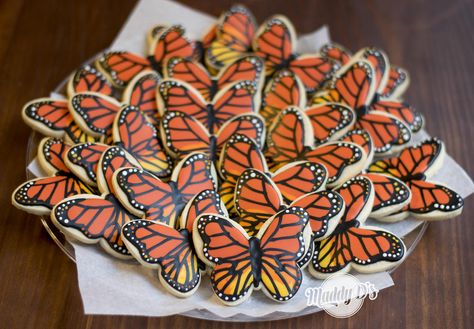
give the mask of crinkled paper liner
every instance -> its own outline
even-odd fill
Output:
[[[321,310],[314,306],[307,306],[306,287],[319,287],[323,281],[314,279],[305,270],[303,283],[299,292],[290,302],[281,304],[272,301],[256,290],[248,301],[236,307],[223,306],[213,294],[208,278],[204,276],[201,285],[196,293],[189,298],[181,299],[166,292],[159,282],[156,271],[144,267],[133,261],[123,261],[115,259],[102,251],[99,246],[95,247],[74,242],[78,276],[80,290],[86,314],[132,315],[149,316],[164,316],[180,314],[203,318],[242,321],[269,320],[312,313]],[[188,36],[193,39],[200,39],[215,20],[213,17],[177,3],[165,0],[154,1],[150,0],[141,0],[137,5],[119,34],[111,46],[113,50],[126,50],[138,53],[145,53],[145,33],[154,24],[183,24]],[[474,192],[474,185],[468,174],[448,155],[441,169],[432,180],[445,184],[465,197]],[[300,37],[298,41],[298,49],[302,52],[314,52],[329,41],[329,29],[325,26],[314,32]],[[387,224],[368,219],[367,224],[384,228],[402,237],[411,232],[424,222],[410,218],[394,224]],[[355,274],[362,282],[370,281],[380,290],[394,285],[389,273],[383,272],[369,275]],[[34,160],[28,168],[36,177],[44,176]],[[429,137],[425,131],[416,134],[416,142]]]

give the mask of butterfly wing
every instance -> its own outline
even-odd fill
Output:
[[[246,231],[251,236],[255,236],[265,221],[277,213],[284,205],[282,195],[273,181],[263,173],[255,169],[247,169],[242,174],[237,181],[236,186],[234,200],[236,210],[239,215],[239,223]]]
[[[193,247],[192,243],[186,230],[179,231],[165,224],[146,220],[138,220],[127,223],[122,230],[122,235],[127,246],[135,259],[145,266],[159,269],[159,276],[160,280],[167,290],[179,297],[187,297],[194,293],[199,286],[201,278],[198,260]]]
[[[333,74],[337,67],[332,61],[324,57],[320,57],[316,55],[302,55],[291,61],[288,68],[300,78],[308,93],[313,93],[325,84]]]
[[[71,97],[76,93],[91,91],[100,93],[104,95],[111,96],[113,95],[114,91],[112,84],[97,70],[95,68],[88,65],[85,65],[77,70],[71,77],[68,82],[67,87],[67,92],[69,97]]]
[[[314,139],[317,144],[321,144],[331,140],[337,139],[344,135],[354,124],[356,117],[355,113],[353,112],[351,108],[345,105],[334,103],[325,103],[327,104],[318,105],[305,109],[306,114],[310,120],[313,130]]]
[[[138,74],[146,70],[152,69],[149,60],[131,52],[121,51],[110,51],[102,54],[96,61],[96,66],[102,74],[118,88],[123,88]]]
[[[369,173],[363,175],[371,180],[373,184],[375,196],[371,214],[371,217],[379,219],[391,213],[396,212],[404,208],[408,204],[410,203],[411,197],[410,189],[400,180],[394,177],[381,174]]]
[[[277,301],[287,301],[294,297],[298,291],[301,285],[303,275],[297,263],[304,253],[305,249],[304,244],[304,236],[305,228],[308,222],[308,215],[302,208],[292,207],[278,213],[263,226],[261,231],[258,235],[262,252],[261,259],[261,279],[263,290],[267,296]]]
[[[156,92],[158,84],[161,79],[160,75],[153,71],[143,71],[135,76],[127,85],[124,91],[122,99],[123,103],[138,107],[147,117],[153,125],[157,126],[159,123],[159,119],[160,115],[158,111],[158,106],[156,96]]]
[[[161,65],[168,59],[174,57],[180,57],[192,59],[194,55],[194,45],[185,35],[185,30],[183,26],[179,25],[174,25],[169,27],[161,29],[158,34],[153,40],[150,45],[149,53],[154,63],[157,63]]]
[[[174,57],[168,60],[164,68],[164,74],[165,78],[171,78],[185,82],[191,86],[201,94],[204,99],[209,103],[212,99],[213,79],[205,68],[199,63],[186,58]]]
[[[361,59],[366,60],[370,63],[373,68],[375,73],[374,77],[376,92],[378,94],[382,93],[387,83],[389,76],[390,66],[388,58],[386,54],[380,49],[373,47],[368,47],[362,49],[354,55],[354,59]]]
[[[234,305],[241,303],[249,298],[254,288],[254,280],[252,268],[251,252],[249,250],[249,238],[245,231],[234,222],[224,217],[216,215],[208,215],[204,214],[197,218],[194,226],[193,239],[197,254],[201,260],[213,268],[210,278],[213,289],[217,297],[224,303]]]
[[[322,164],[306,161],[299,161],[288,164],[282,167],[275,172],[273,174],[271,178],[278,188],[286,204],[289,204],[298,198],[306,194],[314,192],[324,188],[327,180],[327,170]]]
[[[181,158],[193,152],[203,152],[212,156],[213,152],[211,148],[211,137],[205,127],[196,119],[184,113],[173,111],[172,112],[168,112],[163,116],[160,127],[160,131],[164,146],[170,155],[176,158]]]
[[[116,144],[121,146],[126,150],[138,161],[142,168],[154,174],[159,177],[164,177],[171,174],[172,163],[171,160],[165,152],[158,137],[158,133],[155,127],[148,121],[146,116],[136,106],[126,106],[121,109],[114,122],[113,133],[114,140]]]
[[[37,156],[39,165],[45,172],[48,176],[52,176],[58,173],[70,173],[70,171],[65,164],[63,159],[65,155],[71,147],[69,144],[63,142],[63,140],[54,138],[47,137],[42,139],[38,147],[38,151]]]
[[[372,162],[374,155],[374,148],[372,139],[370,135],[367,131],[359,129],[353,129],[345,134],[341,139],[341,141],[350,142],[360,146],[364,151],[367,158],[365,163],[367,164],[365,167]]]
[[[205,54],[205,60],[206,64],[216,70],[218,70],[240,58],[248,52],[251,47],[252,41],[255,35],[256,23],[254,16],[247,8],[241,5],[234,5],[220,17],[217,27],[216,36],[215,40],[209,46]]]
[[[389,114],[395,117],[407,125],[412,132],[418,132],[422,128],[424,124],[424,120],[422,114],[414,110],[408,103],[391,100],[379,100],[371,105],[371,110],[375,111]]]
[[[228,121],[222,126],[217,135],[216,146],[218,151],[222,149],[226,142],[236,134],[239,134],[251,139],[255,142],[258,147],[262,148],[264,143],[265,133],[265,128],[263,120],[259,115],[255,114],[242,114]]]
[[[268,82],[263,95],[262,103],[262,107],[259,113],[260,113],[265,120],[267,128],[271,125],[280,112],[289,106],[296,106],[300,108],[304,108],[306,104],[306,95],[304,86],[298,76],[291,71],[285,70],[281,70],[273,75],[270,81]]]
[[[120,233],[122,226],[134,218],[131,214],[123,208],[119,202],[113,195],[110,194],[104,197],[92,195],[80,195],[68,198],[62,201],[56,205],[51,213],[51,217],[54,224],[64,233],[84,243],[93,244],[99,242],[102,247],[112,255],[121,258],[129,258],[130,255],[123,241]]]
[[[459,215],[462,211],[464,203],[463,199],[459,194],[445,186],[438,184],[421,180],[412,180],[407,183],[411,191],[412,197],[408,209],[416,218],[427,220],[438,220],[451,218]]]
[[[207,125],[211,127],[210,132],[215,134],[227,121],[231,120],[240,115],[257,112],[260,105],[259,97],[256,83],[251,81],[239,81],[219,91],[213,100],[212,105],[213,109],[212,120],[212,124]]]
[[[89,194],[94,193],[89,187],[71,175],[59,175],[50,177],[33,179],[26,182],[19,186],[12,194],[12,204],[19,209],[37,215],[49,215],[53,207],[58,203],[68,197],[84,193]]]
[[[381,95],[383,99],[397,99],[401,97],[408,87],[410,82],[409,76],[407,71],[399,67],[391,66],[389,73],[389,77],[386,85]]]
[[[342,65],[346,65],[350,60],[352,55],[349,50],[348,50],[344,47],[338,44],[332,42],[327,44],[326,44],[320,48],[319,52],[321,56],[326,57],[341,64]]]
[[[264,78],[264,65],[262,61],[259,57],[255,56],[246,56],[240,58],[221,69],[221,70],[216,78],[216,87],[218,91],[224,88],[228,85],[236,82],[245,80],[255,82],[258,90],[259,90],[263,82]]]
[[[112,126],[115,118],[120,109],[120,104],[113,98],[92,92],[77,93],[70,99],[69,108],[75,120],[82,130],[91,135],[97,137],[111,135]]]
[[[93,186],[97,186],[97,178],[96,174],[100,158],[102,154],[109,146],[101,143],[83,143],[72,146],[65,155],[64,160],[66,165],[76,176],[89,185]]]
[[[224,217],[228,217],[227,209],[223,203],[219,194],[215,190],[207,189],[209,190],[204,190],[197,194],[187,203],[185,208],[184,208],[180,218],[180,227],[186,229],[191,234],[193,230],[194,221],[201,215],[206,214],[212,214],[219,215]]]

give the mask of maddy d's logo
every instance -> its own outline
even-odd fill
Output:
[[[376,299],[378,295],[378,290],[373,283],[367,282],[362,282],[352,275],[348,274],[334,274],[329,277],[322,283],[320,287],[311,288],[307,288],[305,292],[307,299],[307,305],[320,307],[332,316],[339,318],[347,318],[357,313],[362,306],[366,297],[372,300]]]

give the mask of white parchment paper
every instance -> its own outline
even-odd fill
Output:
[[[159,282],[156,271],[145,268],[134,261],[123,261],[115,259],[102,251],[99,247],[73,243],[76,257],[79,285],[85,312],[89,314],[164,316],[183,313],[194,316],[206,316],[227,318],[235,316],[239,319],[251,320],[256,317],[268,319],[290,313],[305,313],[319,311],[315,306],[308,308],[304,291],[308,287],[318,287],[322,281],[316,280],[306,273],[300,292],[290,303],[280,304],[271,301],[260,292],[254,292],[249,301],[236,307],[223,306],[214,297],[207,277],[205,276],[199,290],[190,298],[180,299],[166,292]],[[200,38],[214,22],[215,18],[177,3],[166,0],[142,0],[137,5],[111,46],[115,50],[126,50],[144,54],[145,34],[150,27],[157,24],[183,24],[191,38]],[[465,197],[474,192],[474,185],[468,174],[448,155],[443,167],[433,179],[452,188]],[[299,38],[298,50],[304,52],[315,52],[325,43],[330,40],[328,27],[324,26],[319,30]],[[405,236],[423,222],[411,218],[395,224],[383,224],[369,219],[367,224],[373,224],[387,229],[400,236]],[[394,284],[390,275],[386,272],[368,275],[356,274],[362,282],[369,281],[381,290]],[[43,176],[35,160],[29,166],[30,172],[37,176]],[[429,136],[426,132],[417,135],[417,140],[421,140]]]

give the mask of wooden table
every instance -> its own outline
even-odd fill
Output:
[[[164,318],[84,316],[74,265],[49,238],[37,217],[21,212],[9,205],[12,189],[25,179],[25,152],[30,129],[22,122],[20,112],[22,105],[30,99],[46,95],[68,74],[81,63],[109,45],[124,22],[134,5],[132,1],[93,0],[72,2],[55,0],[31,1],[0,1],[0,138],[2,159],[0,185],[2,209],[0,236],[0,328],[119,328],[138,327],[171,328],[235,328],[239,327],[294,328],[424,327],[439,328],[472,326],[474,322],[474,257],[470,256],[474,223],[469,215],[474,211],[472,199],[467,200],[463,215],[451,221],[432,224],[415,251],[393,276],[396,286],[383,291],[377,300],[366,303],[361,311],[351,319],[339,320],[322,313],[296,319],[247,325],[199,321],[177,316]],[[366,45],[377,45],[388,52],[392,61],[407,68],[413,79],[406,98],[426,115],[428,132],[445,140],[448,152],[473,176],[474,171],[472,142],[474,138],[474,91],[474,68],[471,61],[474,56],[474,2],[465,0],[441,1],[360,1],[299,1],[273,0],[269,1],[244,1],[260,21],[273,13],[284,13],[293,21],[300,33],[310,32],[323,24],[330,25],[332,38],[353,50]],[[229,7],[233,1],[198,1],[186,0],[186,4],[214,15]]]

